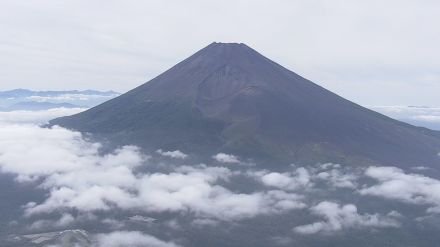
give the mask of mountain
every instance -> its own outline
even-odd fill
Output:
[[[35,91],[27,89],[13,89],[15,90],[4,91],[0,91],[0,98],[14,98],[12,97],[19,98],[33,96],[54,96],[70,94],[78,95],[76,94],[87,95],[96,95],[107,96],[118,95],[119,93],[112,91],[105,91],[105,92],[94,90],[85,90],[81,91],[77,90],[63,91]]]
[[[30,101],[28,102],[20,102],[12,105],[3,109],[3,111],[13,111],[22,110],[31,111],[46,110],[56,108],[85,108],[82,106],[80,106],[68,103],[61,103],[41,102],[34,102]]]
[[[90,108],[115,97],[120,95],[119,93],[112,91],[107,91],[105,92],[93,90],[85,90],[81,91],[77,90],[61,91],[34,91],[26,89],[13,89],[15,90],[4,91],[0,91],[0,108],[2,111],[19,110],[33,110],[34,107],[39,110],[56,107],[73,107],[72,105]],[[50,104],[54,104],[51,107]],[[62,105],[55,105],[60,104]]]
[[[229,153],[259,161],[271,162],[275,164],[292,163],[336,162],[343,163],[397,165],[403,167],[419,165],[432,166],[440,164],[440,132],[413,126],[390,118],[355,104],[325,89],[270,60],[244,44],[230,43],[213,43],[152,80],[122,95],[79,114],[52,120],[50,125],[60,125],[68,128],[90,133],[99,138],[105,138],[118,145],[129,144],[139,145],[147,150],[180,150],[187,153],[211,156],[219,152]]]

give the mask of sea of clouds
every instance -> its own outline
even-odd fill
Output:
[[[39,126],[51,118],[76,113],[82,109],[52,109],[47,111],[31,112],[27,111],[0,113],[0,172],[13,175],[17,184],[30,184],[47,192],[41,201],[29,201],[22,206],[22,219],[33,220],[27,228],[37,230],[59,228],[65,229],[79,221],[91,220],[113,225],[116,231],[94,235],[98,246],[146,245],[151,246],[179,246],[172,241],[163,241],[145,232],[124,230],[124,224],[110,217],[97,216],[116,210],[130,212],[134,211],[144,215],[163,213],[190,214],[194,216],[193,224],[214,226],[221,222],[234,222],[263,215],[275,215],[306,210],[315,220],[292,228],[292,234],[306,235],[339,232],[349,229],[376,229],[401,227],[402,214],[396,209],[390,208],[383,212],[368,212],[359,209],[355,203],[332,198],[316,196],[323,191],[340,190],[361,197],[379,198],[395,202],[424,207],[426,215],[440,214],[440,180],[417,173],[431,168],[417,167],[410,171],[405,171],[396,167],[373,166],[369,167],[346,167],[336,164],[322,164],[306,167],[292,165],[285,171],[271,171],[248,165],[232,154],[219,153],[212,156],[213,164],[199,164],[173,165],[173,161],[188,159],[189,155],[177,150],[158,150],[154,153],[148,154],[133,146],[124,146],[103,154],[101,143],[91,141],[80,133],[59,127],[46,128]],[[250,181],[257,185],[253,191],[246,191],[235,188],[232,182],[238,179]],[[56,215],[57,219],[47,219],[47,215]],[[135,215],[133,219],[141,219],[145,216]],[[165,160],[157,163],[158,158]],[[169,223],[170,227],[177,226]]]
[[[376,111],[395,119],[409,123],[418,126],[425,127],[436,130],[440,130],[440,107],[418,106],[400,106],[366,106],[369,108]]]

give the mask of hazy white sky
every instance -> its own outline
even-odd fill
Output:
[[[228,42],[243,42],[270,58],[301,75],[341,95],[361,104],[389,104],[440,105],[440,14],[440,0],[332,0],[221,0],[216,1],[196,0],[91,0],[0,0],[0,91],[14,88],[49,89],[93,89],[125,91],[147,81],[213,41]]]

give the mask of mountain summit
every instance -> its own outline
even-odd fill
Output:
[[[120,96],[79,114],[52,120],[50,125],[59,125],[105,138],[118,145],[133,144],[151,151],[159,149],[168,150],[180,150],[187,153],[209,157],[219,152],[223,152],[263,161],[269,161],[273,164],[292,163],[332,162],[364,164],[379,164],[403,166],[431,166],[440,164],[440,133],[434,131],[409,125],[392,119],[353,103],[327,90],[275,63],[244,44],[228,43],[213,43],[152,80]]]

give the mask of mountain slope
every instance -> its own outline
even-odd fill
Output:
[[[376,163],[402,166],[439,165],[440,161],[438,154],[440,150],[440,136],[438,132],[412,126],[389,118],[346,100],[288,70],[266,58],[244,44],[213,43],[154,79],[118,97],[77,115],[52,120],[51,125],[58,125],[107,138],[114,143],[138,145],[148,150],[162,149],[167,150],[178,149],[188,153],[210,156],[218,152],[227,152],[262,161],[307,163],[315,162]]]

